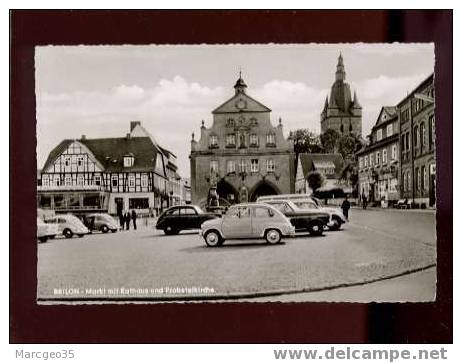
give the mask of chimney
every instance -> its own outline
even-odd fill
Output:
[[[141,121],[131,121],[130,124],[130,132],[134,131],[133,130],[136,126],[140,126],[141,125]]]
[[[86,135],[82,134],[84,135],[81,135],[81,140],[86,140]]]

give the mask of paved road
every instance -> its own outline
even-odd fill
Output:
[[[435,214],[400,211],[362,210],[351,210],[350,221],[342,231],[326,233],[324,237],[297,236],[278,246],[268,246],[262,241],[227,241],[222,248],[208,248],[196,233],[185,232],[177,236],[164,236],[161,232],[148,228],[105,235],[95,234],[79,239],[57,239],[38,246],[38,298],[141,298],[175,298],[201,296],[225,297],[289,291],[310,291],[328,288],[354,285],[374,281],[430,266],[436,262]],[[382,296],[384,300],[395,301],[403,300],[393,291]],[[421,291],[428,296],[428,289],[434,289],[434,285],[425,280]]]

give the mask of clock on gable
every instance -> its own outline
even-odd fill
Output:
[[[244,99],[240,98],[241,99],[237,100],[235,104],[236,108],[240,109],[241,110],[246,108],[247,104],[247,103]]]

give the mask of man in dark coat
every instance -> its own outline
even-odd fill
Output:
[[[123,212],[124,211],[120,211],[119,214],[119,219],[120,229],[123,230],[124,230],[125,224],[125,218]]]
[[[348,197],[345,197],[345,199],[342,203],[341,208],[344,215],[347,220],[348,220],[348,216],[350,207],[351,206],[349,200],[348,202]]]
[[[129,230],[130,228],[130,220],[131,218],[130,213],[128,210],[125,215],[125,217],[126,229]]]
[[[136,219],[137,221],[137,215],[135,211],[136,210],[132,210],[131,216],[133,223],[134,230],[138,229],[137,228]]]

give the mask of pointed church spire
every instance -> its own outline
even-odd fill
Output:
[[[341,51],[338,58],[338,61],[336,75],[336,81],[344,81],[345,79],[345,72],[343,60],[343,55],[342,57]]]
[[[324,106],[324,110],[327,110],[328,106],[328,96],[326,95],[325,103]]]

